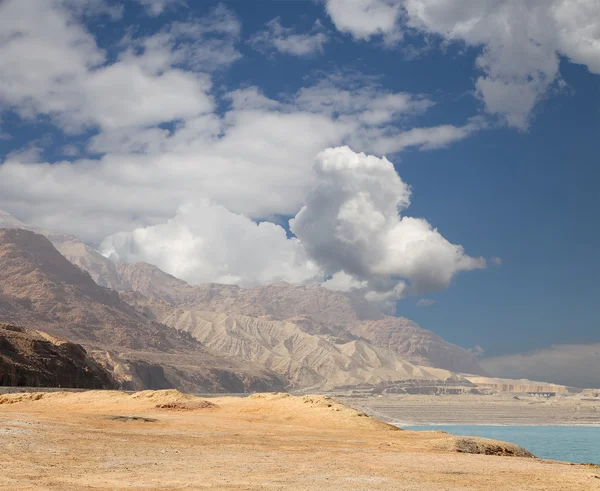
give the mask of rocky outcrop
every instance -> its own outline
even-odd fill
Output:
[[[488,455],[533,458],[536,458],[533,454],[520,446],[510,443],[498,441],[490,439],[474,437],[458,437],[454,440],[455,452],[462,453]]]
[[[117,384],[111,375],[90,357],[84,348],[80,345],[52,338],[44,333],[7,324],[0,323],[0,386],[81,388],[90,389],[109,389],[116,388]]]

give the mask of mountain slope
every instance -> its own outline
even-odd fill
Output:
[[[256,317],[267,316],[273,319],[282,320],[298,316],[308,316],[318,322],[342,329],[346,326],[357,321],[356,307],[347,295],[316,286],[292,285],[285,282],[263,285],[252,288],[242,288],[234,285],[214,284],[205,284],[192,286],[164,272],[152,265],[144,263],[129,264],[115,263],[122,282],[128,284],[130,290],[137,291],[152,299],[158,299],[183,308],[193,308],[206,311],[240,314]]]
[[[341,340],[327,336],[307,333],[291,320],[279,321],[241,315],[177,308],[159,300],[150,300],[138,293],[123,292],[122,296],[132,305],[163,323],[176,329],[188,332],[210,349],[231,357],[256,362],[285,377],[293,387],[318,387],[322,389],[345,385],[372,384],[403,379],[449,379],[453,374],[447,370],[416,366],[402,359],[392,351],[376,347],[361,339]]]
[[[40,331],[34,331],[12,325],[0,323],[0,386],[55,387],[97,389],[114,389],[118,386],[109,373],[91,358],[82,346],[68,342],[55,339]]]
[[[386,317],[380,320],[364,321],[351,326],[350,333],[368,340],[376,346],[387,348],[402,355],[414,363],[425,365],[435,365],[457,372],[475,374],[485,374],[474,355],[466,350],[447,342],[432,332],[422,329],[415,323],[403,317]]]
[[[161,388],[177,386],[191,390],[222,390],[239,392],[250,389],[277,389],[283,387],[284,382],[274,374],[252,364],[243,364],[214,355],[188,334],[177,331],[145,317],[121,300],[117,292],[98,286],[87,273],[72,264],[58,252],[46,237],[23,229],[0,229],[0,321],[36,327],[58,337],[82,344],[108,366],[117,367],[133,385],[139,388],[157,381]]]
[[[162,301],[174,307],[185,310],[226,313],[232,315],[243,315],[270,320],[292,322],[308,334],[333,336],[341,341],[350,341],[359,337],[378,347],[393,351],[400,357],[414,364],[436,367],[462,373],[485,374],[472,353],[448,342],[406,318],[370,315],[375,319],[363,319],[360,315],[367,310],[360,302],[344,293],[330,290],[317,286],[297,286],[283,282],[246,289],[230,285],[211,284],[192,286],[162,271],[154,266],[145,263],[129,264],[117,263],[116,268],[120,275],[120,281],[149,299]]]
[[[376,346],[394,351],[399,357],[414,364],[438,367],[454,371],[482,375],[486,374],[473,354],[469,351],[447,342],[433,333],[404,318],[387,317],[370,309],[364,298],[354,295],[330,290],[317,286],[297,286],[283,282],[251,288],[242,288],[231,285],[210,284],[193,286],[162,271],[153,265],[142,263],[133,264],[115,263],[74,237],[44,232],[58,250],[70,261],[89,273],[97,284],[119,291],[135,291],[154,301],[159,300],[179,309],[242,315],[276,321],[290,321],[307,333],[335,338],[337,342],[348,342],[360,337]],[[21,223],[8,215],[0,215],[0,226]]]

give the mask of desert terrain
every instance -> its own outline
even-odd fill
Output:
[[[328,489],[371,490],[485,490],[494,489],[545,490],[600,490],[600,469],[594,466],[572,465],[535,459],[520,447],[484,439],[457,437],[441,432],[415,432],[399,430],[325,396],[293,396],[286,394],[257,394],[246,398],[224,397],[205,399],[168,390],[131,393],[106,391],[7,394],[0,396],[0,451],[3,471],[0,475],[0,488],[16,490],[43,489],[79,490],[130,489],[158,490],[169,489],[227,489],[231,490],[288,489],[316,490]]]

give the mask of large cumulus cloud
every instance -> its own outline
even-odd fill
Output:
[[[353,152],[349,147],[329,148],[318,155],[315,167],[316,184],[306,197],[306,203],[290,223],[290,228],[303,244],[311,258],[321,265],[328,276],[343,272],[356,280],[367,281],[373,286],[386,278],[384,290],[395,288],[398,283],[394,278],[402,278],[410,281],[410,287],[416,292],[445,288],[458,271],[485,267],[484,259],[475,259],[466,255],[462,247],[449,242],[425,220],[400,215],[410,205],[410,187],[405,184],[387,159]]]
[[[305,204],[290,222],[291,237],[281,225],[270,222],[257,223],[243,215],[234,213],[207,200],[198,200],[180,209],[175,217],[166,223],[111,235],[102,242],[101,251],[112,258],[129,262],[144,261],[155,264],[166,271],[193,283],[218,282],[250,286],[261,283],[284,280],[294,283],[322,284],[329,288],[357,292],[373,303],[388,309],[406,294],[446,288],[458,272],[486,267],[484,259],[469,257],[460,245],[451,244],[425,220],[400,215],[410,205],[410,188],[400,177],[387,159],[353,152],[349,147],[335,147],[319,153],[314,166],[315,182],[305,197]]]

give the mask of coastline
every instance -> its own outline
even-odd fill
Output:
[[[502,423],[461,423],[457,422],[447,423],[421,422],[417,423],[413,422],[397,421],[385,421],[403,429],[405,425],[409,427],[416,426],[429,426],[433,427],[446,426],[471,426],[494,427],[555,427],[559,428],[564,427],[583,427],[596,428],[600,427],[600,423],[556,423],[548,424],[542,423],[536,424],[532,423],[524,424]]]
[[[410,431],[428,432],[433,431],[443,431],[458,436],[472,436],[510,442],[522,446],[540,458],[573,463],[582,463],[600,466],[600,455],[598,451],[600,447],[600,427],[582,426],[530,425],[526,426],[516,425],[421,425],[414,426],[404,425],[400,428]]]
[[[398,426],[448,426],[453,425],[490,426],[569,427],[600,427],[600,398],[590,399],[573,395],[557,396],[547,400],[521,394],[501,393],[487,396],[477,395],[447,395],[443,396],[423,395],[399,395],[357,396],[349,394],[329,394],[340,402],[388,423]]]
[[[5,430],[0,441],[0,450],[4,458],[0,487],[25,490],[58,486],[66,491],[83,489],[114,490],[134,487],[156,491],[164,489],[219,489],[253,491],[265,489],[287,489],[308,491],[337,490],[375,490],[438,491],[453,489],[487,491],[491,488],[556,491],[600,490],[600,468],[537,459],[517,445],[486,438],[459,437],[440,431],[401,431],[322,395],[293,396],[285,393],[255,394],[248,397],[217,397],[204,399],[172,390],[135,392],[107,391],[8,394],[0,397],[0,427]]]

